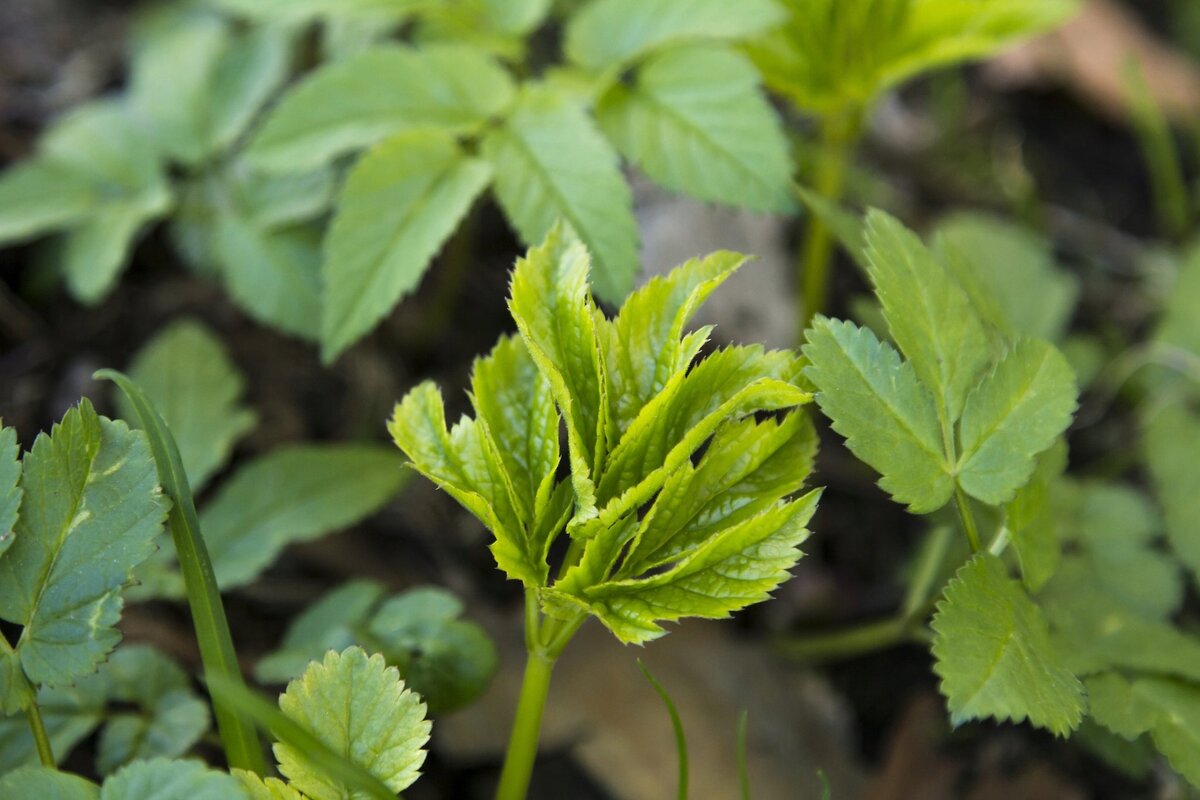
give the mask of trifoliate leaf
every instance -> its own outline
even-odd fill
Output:
[[[415,288],[435,255],[491,179],[491,167],[485,161],[467,156],[449,133],[433,130],[403,132],[381,143],[360,159],[346,181],[326,242],[323,278],[322,340],[324,360],[331,360],[373,327],[403,297]]]
[[[1200,444],[1200,418],[1181,403],[1161,408],[1144,423],[1144,456],[1165,516],[1166,532],[1172,548],[1195,576],[1200,576],[1200,511],[1200,472],[1195,467],[1195,460]]]
[[[265,324],[307,340],[317,340],[320,332],[320,269],[321,257],[317,232],[303,227],[268,232],[238,214],[223,213],[218,217],[214,240],[215,254],[231,297],[252,317]]]
[[[209,768],[201,762],[194,760],[172,760],[158,758],[136,762],[122,769],[106,780],[101,788],[100,800],[229,800],[245,796],[239,783],[233,776]]]
[[[396,494],[405,479],[402,460],[391,450],[370,445],[311,445],[280,448],[240,469],[204,509],[199,518],[219,585],[225,590],[252,581],[290,544],[307,541],[350,526],[378,510]]]
[[[167,512],[145,436],[122,423],[100,418],[85,399],[46,435],[40,435],[25,459],[22,483],[25,494],[13,544],[0,562],[0,618],[25,626],[16,649],[25,674],[37,684],[62,685],[93,670],[121,638],[115,627],[121,612],[120,589],[132,579],[132,570],[152,553]]]
[[[1060,658],[1050,638],[1047,624],[1039,609],[1024,592],[1019,583],[1009,578],[1001,560],[989,554],[980,554],[963,567],[946,589],[933,621],[935,668],[955,724],[987,717],[1018,722],[1025,721],[1064,737],[1081,723],[1084,707],[1082,686]]]
[[[684,328],[707,297],[747,261],[745,256],[722,250],[703,258],[693,259],[664,276],[655,276],[628,297],[614,320],[597,324],[604,354],[607,386],[609,441],[618,442],[643,407],[662,390],[675,374],[687,369],[707,339],[708,329],[703,328],[684,337]]]
[[[1062,337],[1079,293],[1078,279],[1056,267],[1050,243],[1025,228],[986,215],[962,213],[952,215],[939,223],[935,234],[936,248],[971,300],[975,310],[1006,338],[1030,337],[1056,341]]]
[[[99,787],[78,776],[56,770],[48,767],[31,765],[13,771],[0,777],[0,796],[8,798],[38,798],[38,800],[98,800],[100,796]]]
[[[258,166],[275,171],[291,172],[315,168],[342,154],[374,143],[401,130],[416,127],[438,127],[454,133],[470,130],[503,111],[511,101],[514,90],[510,76],[490,58],[475,49],[457,45],[441,44],[419,49],[396,45],[382,45],[317,69],[282,98],[251,143],[248,157]]]
[[[617,156],[583,109],[542,86],[524,91],[503,125],[491,131],[482,142],[482,153],[495,167],[496,195],[507,217],[525,243],[532,246],[543,241],[559,220],[566,220],[586,246],[597,263],[591,280],[597,297],[618,304],[631,289],[638,267],[638,233],[632,210],[632,193],[619,169]]]
[[[918,237],[892,217],[878,210],[867,214],[866,241],[870,275],[881,303],[892,337],[925,387],[935,399],[935,404],[948,422],[959,419],[967,395],[989,364],[991,355],[987,335],[966,294],[935,256],[927,250]]]
[[[234,446],[256,423],[256,415],[240,403],[244,382],[221,342],[206,326],[196,320],[186,319],[174,323],[163,329],[136,354],[129,368],[130,377],[141,386],[158,409],[176,441],[193,492],[201,491],[211,475],[227,462]],[[117,404],[123,419],[137,419],[123,395],[118,395]]]
[[[576,63],[594,70],[623,66],[655,49],[691,41],[740,39],[765,30],[782,20],[782,11],[772,0],[744,0],[734,5],[718,0],[593,0],[571,18],[566,30],[565,52]]]
[[[111,713],[100,735],[96,768],[103,776],[132,761],[160,757],[173,758],[185,755],[208,729],[210,722],[208,704],[192,692],[187,675],[174,663],[152,648],[141,644],[119,648],[101,669],[110,699],[133,706],[134,711],[121,710]]]
[[[668,50],[652,57],[640,67],[629,84],[616,83],[597,101],[597,122],[620,152],[662,186],[705,200],[767,212],[792,212],[797,205],[791,187],[792,168],[788,145],[775,114],[759,91],[758,73],[742,54],[710,45]]]
[[[530,355],[548,384],[566,425],[572,482],[576,497],[576,519],[585,519],[595,514],[595,478],[606,449],[606,413],[604,369],[596,331],[597,315],[588,287],[589,257],[587,249],[560,227],[553,229],[542,246],[531,249],[525,258],[518,260],[513,273],[509,306]]]
[[[623,642],[641,644],[666,633],[659,623],[688,617],[725,618],[735,611],[766,599],[784,580],[801,555],[798,546],[808,537],[807,523],[816,508],[819,492],[812,492],[799,499],[782,504],[726,528],[699,545],[666,572],[646,578],[607,581],[583,590],[581,600]]]
[[[1038,340],[1020,340],[968,397],[960,422],[961,453],[957,470],[959,484],[967,493],[993,506],[1011,500],[1016,490],[1028,480],[1035,466],[1037,454],[1050,447],[1069,425],[1077,403],[1077,389],[1069,364],[1053,346]]]
[[[0,428],[0,557],[4,554],[11,545],[15,536],[14,529],[17,520],[23,492],[19,484],[21,473],[21,464],[19,460],[20,449],[15,429],[11,428]]]
[[[334,750],[369,771],[397,793],[416,781],[426,754],[422,748],[429,739],[430,723],[425,720],[425,706],[416,695],[406,689],[395,668],[386,667],[382,655],[368,656],[359,648],[350,648],[341,653],[328,652],[322,662],[311,664],[302,677],[292,682],[280,699],[280,707],[286,715],[319,738]],[[302,753],[281,742],[274,747],[280,770],[294,787],[313,800],[337,800],[350,796],[350,789],[311,764]]]
[[[944,506],[954,491],[953,469],[948,462],[933,400],[921,384],[911,365],[901,360],[898,353],[888,345],[879,341],[871,331],[846,322],[818,318],[808,333],[803,352],[812,364],[804,372],[820,390],[815,399],[830,420],[835,431],[846,437],[848,449],[882,475],[879,485],[915,513],[930,513]]]

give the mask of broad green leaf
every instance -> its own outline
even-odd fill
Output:
[[[319,660],[327,650],[340,651],[357,642],[357,631],[369,618],[384,597],[384,586],[370,580],[353,580],[331,591],[305,610],[291,622],[278,650],[262,658],[257,664],[254,671],[255,677],[262,683],[285,683],[302,674],[310,661]]]
[[[353,17],[358,15],[405,11],[419,4],[417,0],[207,0],[213,6],[260,21],[302,22],[318,16],[333,15]]]
[[[401,130],[416,127],[437,127],[452,132],[469,132],[501,112],[511,103],[514,91],[512,80],[504,70],[484,54],[463,46],[443,44],[417,49],[396,45],[382,45],[317,69],[282,98],[251,143],[248,157],[258,166],[275,171],[293,172],[315,168],[345,153],[374,143]]]
[[[129,368],[129,375],[146,392],[166,422],[179,448],[190,486],[195,493],[201,491],[212,474],[227,462],[234,446],[256,423],[256,414],[240,403],[244,381],[219,339],[197,320],[185,319],[173,323],[162,330],[136,354]],[[123,394],[116,399],[123,419],[137,419]]]
[[[1089,716],[1107,729],[1126,739],[1134,739],[1151,729],[1154,723],[1155,709],[1142,701],[1134,692],[1134,686],[1117,672],[1107,672],[1090,677],[1084,682],[1088,694]]]
[[[576,517],[583,520],[595,514],[595,480],[605,452],[606,403],[604,369],[596,331],[597,313],[588,288],[589,254],[586,248],[560,227],[553,229],[542,246],[531,248],[525,258],[518,259],[512,278],[509,306],[530,355],[547,382],[566,425],[572,482],[576,497]]]
[[[0,563],[0,618],[25,626],[16,649],[25,673],[35,684],[62,685],[92,671],[121,638],[114,626],[121,615],[120,589],[132,580],[132,570],[152,553],[167,512],[145,437],[122,423],[100,418],[85,399],[46,435],[39,435],[24,462],[22,514],[15,531],[15,540]]]
[[[317,340],[320,329],[320,249],[315,231],[303,227],[267,232],[239,215],[222,214],[218,220],[214,239],[215,255],[232,298],[252,317],[275,328],[308,340]]]
[[[430,723],[425,720],[425,706],[416,695],[406,689],[395,668],[386,667],[382,655],[368,657],[360,648],[350,648],[341,653],[328,652],[322,662],[311,664],[302,677],[292,682],[279,700],[282,712],[334,749],[382,780],[392,791],[401,792],[418,778],[426,753],[422,748],[429,739]],[[314,766],[304,755],[285,743],[275,744],[280,771],[294,787],[313,800],[336,800],[349,797],[351,789]]]
[[[1144,423],[1144,457],[1165,515],[1166,532],[1172,548],[1195,576],[1200,576],[1200,503],[1200,475],[1195,466],[1196,454],[1200,448],[1200,417],[1179,403],[1163,408]]]
[[[100,789],[90,782],[80,777],[39,765],[23,767],[0,777],[0,796],[8,798],[36,798],[40,800],[98,800],[100,796]]]
[[[775,113],[760,94],[758,73],[742,54],[719,47],[701,45],[658,53],[639,68],[629,84],[617,82],[597,101],[597,123],[620,152],[661,185],[703,200],[768,212],[788,212],[796,208],[791,181],[793,171],[788,146]]]
[[[62,270],[70,290],[75,297],[85,303],[95,303],[102,299],[111,288],[125,265],[130,252],[145,224],[163,210],[161,197],[152,196],[124,203],[113,202],[95,210],[88,218],[66,233],[62,251]]]
[[[262,173],[247,167],[240,170],[234,179],[239,198],[245,209],[258,228],[269,231],[308,221],[327,212],[334,200],[337,180],[336,170],[328,166],[308,171],[280,174]]]
[[[415,288],[435,255],[491,179],[491,167],[484,161],[468,156],[449,133],[432,130],[403,132],[381,143],[360,159],[346,181],[326,242],[323,269],[322,347],[324,360],[330,361],[379,322],[399,300]]]
[[[784,19],[780,7],[770,0],[742,0],[735,4],[717,0],[593,0],[571,18],[566,30],[565,50],[571,61],[594,70],[623,66],[656,49],[692,41],[741,39],[768,29]]]
[[[892,337],[921,381],[933,397],[944,425],[951,424],[959,418],[967,395],[989,364],[991,355],[987,335],[967,296],[936,257],[926,249],[918,237],[889,215],[873,210],[866,217],[866,241],[870,275],[881,303]]]
[[[1061,477],[1067,465],[1067,447],[1061,438],[1054,446],[1042,453],[1030,481],[1016,492],[1014,499],[1004,506],[1005,522],[1020,566],[1023,583],[1030,592],[1037,592],[1051,578],[1059,563],[1062,551],[1060,543],[1061,533],[1060,509],[1052,495],[1062,489]]]
[[[516,36],[523,36],[532,32],[543,23],[553,4],[552,0],[480,0],[481,14],[493,30]]]
[[[970,297],[975,310],[1008,340],[1022,336],[1058,341],[1064,334],[1079,293],[1078,279],[1056,267],[1050,243],[1028,230],[1000,219],[980,214],[959,213],[942,220],[937,227],[935,235],[936,248],[947,266]]]
[[[205,132],[209,148],[214,151],[224,151],[234,145],[247,130],[266,104],[287,79],[292,58],[293,32],[281,26],[265,26],[236,32],[222,53],[209,80]]]
[[[698,546],[667,571],[647,578],[608,581],[584,590],[581,600],[623,642],[641,644],[666,633],[659,623],[688,617],[723,618],[749,605],[765,600],[784,580],[801,555],[798,547],[808,536],[806,525],[816,508],[819,492],[812,492],[796,500],[778,504],[762,513],[726,528]]]
[[[707,339],[708,329],[703,328],[684,337],[684,328],[707,297],[747,261],[745,256],[721,250],[703,258],[693,259],[664,276],[656,276],[629,296],[612,323],[597,323],[605,358],[607,387],[609,442],[619,441],[643,407],[662,390],[673,376],[689,366]]]
[[[253,581],[288,544],[310,540],[350,526],[379,509],[396,494],[405,479],[401,460],[392,450],[372,445],[311,445],[282,447],[238,470],[204,509],[199,519],[219,584],[225,590]]]
[[[631,289],[638,266],[638,231],[632,211],[632,193],[618,167],[618,157],[582,108],[541,86],[524,92],[503,124],[485,135],[481,152],[494,166],[497,198],[508,219],[525,243],[531,246],[543,242],[558,221],[565,219],[585,245],[597,264],[591,278],[597,297],[618,304]]]
[[[67,227],[87,217],[101,202],[100,193],[92,180],[70,168],[45,159],[35,158],[12,167],[0,174],[0,243],[15,242]]]
[[[1001,560],[989,554],[978,555],[962,568],[946,589],[933,621],[935,666],[955,724],[972,719],[991,717],[1002,720],[1025,721],[1064,737],[1079,725],[1084,711],[1083,687],[1063,663],[1050,639],[1047,624],[1039,609],[1024,592],[1019,583],[1009,578]]]
[[[51,688],[43,686],[37,691],[37,700],[53,753],[59,762],[65,760],[79,743],[90,735],[99,726],[106,716],[107,683],[102,676],[94,673],[77,680],[74,685]],[[22,765],[33,765],[39,763],[29,724],[24,714],[0,718],[0,775]]]
[[[1016,490],[1028,480],[1035,466],[1037,454],[1050,447],[1069,425],[1077,405],[1077,391],[1073,374],[1064,357],[1053,346],[1038,340],[1020,340],[967,398],[959,427],[961,450],[957,471],[959,484],[968,494],[992,506],[1011,500]]]
[[[104,775],[132,761],[159,757],[172,758],[184,755],[208,729],[210,721],[208,705],[191,690],[189,679],[182,669],[153,648],[143,645],[120,647],[100,670],[108,686],[109,699],[133,706],[134,711],[120,710],[110,715],[100,735],[97,757],[97,771]]]
[[[914,370],[888,345],[879,341],[871,331],[846,322],[818,318],[808,333],[803,352],[812,364],[804,372],[819,389],[816,400],[824,413],[831,418],[833,429],[846,438],[848,449],[882,475],[879,485],[913,513],[930,513],[944,506],[954,491],[953,469],[947,460],[933,399],[920,383]]]
[[[20,449],[15,429],[11,428],[0,428],[0,556],[2,556],[12,544],[14,537],[14,527],[17,522],[23,491],[19,484],[21,473],[21,464],[19,460]]]
[[[100,800],[234,800],[245,796],[238,781],[230,775],[211,769],[201,762],[194,760],[172,760],[158,758],[136,762],[120,770],[104,782],[100,792]]]
[[[1133,692],[1137,702],[1144,708],[1151,708],[1155,720],[1150,730],[1151,736],[1157,749],[1164,754],[1173,768],[1195,787],[1200,787],[1200,690],[1194,685],[1156,678],[1144,678],[1135,682]]]

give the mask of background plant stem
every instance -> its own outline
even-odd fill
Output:
[[[24,684],[24,689],[29,695],[29,703],[25,710],[40,763],[44,766],[55,768],[56,762],[53,752],[36,699],[36,690],[18,665],[16,675]],[[4,635],[0,632],[0,653],[10,655],[14,653],[14,649]]]

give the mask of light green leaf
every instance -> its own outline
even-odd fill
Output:
[[[1051,641],[1045,619],[1017,582],[1009,578],[1000,559],[983,553],[961,568],[947,588],[933,620],[935,669],[955,723],[988,717],[1017,722],[1026,721],[1064,737],[1079,725],[1084,711],[1083,687],[1062,662]]]
[[[215,66],[208,82],[205,119],[205,135],[210,151],[224,151],[230,149],[246,131],[262,109],[287,79],[292,58],[293,32],[283,27],[263,26],[235,32]]]
[[[1028,480],[1035,466],[1037,454],[1050,447],[1069,425],[1077,405],[1077,389],[1069,364],[1053,346],[1038,340],[1022,340],[1017,342],[991,373],[967,398],[960,424],[961,454],[957,468],[959,485],[969,494],[986,503],[995,505],[1011,500],[1016,490]]]
[[[219,584],[224,590],[253,581],[275,558],[282,549],[292,543],[310,540],[350,526],[378,510],[397,493],[405,478],[401,460],[391,449],[369,445],[311,445],[282,447],[240,469],[205,508],[199,519]]]
[[[312,220],[328,211],[335,198],[337,179],[336,170],[328,166],[308,171],[284,174],[261,173],[250,168],[242,168],[232,180],[236,182],[237,193],[248,214],[258,228],[269,231]]]
[[[1150,730],[1154,723],[1155,709],[1135,695],[1133,685],[1116,672],[1106,672],[1088,678],[1085,682],[1089,706],[1089,716],[1104,727],[1123,738],[1132,740]]]
[[[618,304],[631,289],[638,266],[638,231],[632,211],[632,194],[618,167],[617,156],[583,109],[549,90],[541,87],[525,91],[503,125],[491,131],[482,142],[482,154],[494,165],[497,199],[513,226],[527,245],[541,243],[560,219],[568,222],[597,263],[592,279],[597,297]]]
[[[793,170],[787,142],[774,112],[760,93],[758,74],[744,56],[731,50],[708,45],[669,50],[651,58],[641,66],[629,84],[617,82],[599,99],[595,113],[602,129],[619,151],[661,185],[705,200],[767,212],[789,212],[797,208],[791,182]]]
[[[1060,513],[1052,494],[1062,489],[1061,477],[1067,465],[1067,449],[1064,441],[1060,438],[1055,445],[1041,454],[1032,477],[1026,485],[1017,490],[1013,499],[1004,507],[1005,521],[1020,566],[1023,583],[1030,592],[1037,592],[1051,578],[1059,563],[1062,551],[1060,543],[1061,534]]]
[[[944,425],[959,419],[967,395],[989,364],[991,355],[987,335],[967,296],[934,255],[927,250],[918,237],[892,217],[873,209],[866,218],[866,241],[870,275],[881,303],[892,337],[934,399]]]
[[[382,655],[369,657],[360,648],[350,648],[342,653],[328,652],[322,662],[311,664],[302,677],[292,682],[280,699],[280,707],[286,715],[341,754],[372,773],[397,793],[416,781],[426,754],[422,748],[429,739],[430,723],[425,720],[425,706],[416,695],[406,689],[396,670],[385,666]],[[351,789],[311,764],[302,753],[283,743],[274,746],[280,770],[295,788],[314,800],[339,800],[350,796]]]
[[[515,36],[524,36],[538,28],[544,21],[553,4],[552,0],[480,0],[481,13],[490,28],[502,33]]]
[[[138,761],[124,768],[105,781],[100,791],[100,800],[235,800],[246,796],[237,780],[231,776],[209,768],[200,761],[157,759]]]
[[[128,370],[131,378],[140,385],[158,409],[177,442],[192,492],[200,492],[212,474],[227,462],[234,446],[256,423],[256,415],[240,402],[245,382],[219,339],[197,320],[185,319],[173,323],[162,330],[136,354]],[[137,417],[124,396],[118,395],[117,402],[122,418],[132,420]]]
[[[596,330],[596,311],[588,288],[589,254],[583,245],[560,227],[554,228],[542,246],[531,248],[525,258],[518,259],[512,278],[509,306],[531,357],[546,380],[566,425],[572,481],[576,497],[576,519],[585,519],[595,514],[595,478],[605,453],[605,378]]]
[[[267,232],[236,214],[222,214],[218,221],[215,236],[215,254],[229,290],[235,301],[253,318],[282,331],[310,340],[317,340],[320,328],[320,251],[316,232],[304,227]]]
[[[796,500],[778,504],[763,513],[726,528],[698,546],[666,572],[646,578],[608,581],[585,589],[581,598],[592,612],[623,642],[639,644],[660,637],[666,632],[659,623],[689,616],[724,619],[733,612],[768,598],[771,592],[788,577],[788,572],[801,557],[798,547],[808,536],[806,525],[816,508],[819,492],[812,492]]]
[[[25,626],[16,649],[24,672],[35,684],[61,685],[93,670],[121,638],[115,627],[121,612],[120,589],[132,579],[132,570],[154,551],[154,543],[167,513],[145,436],[121,423],[100,418],[85,399],[47,435],[41,434],[24,460],[23,486],[25,493],[14,542],[0,563],[0,618]]]
[[[213,6],[260,21],[303,22],[322,15],[353,17],[361,15],[405,11],[418,4],[418,0],[207,0]]]
[[[1030,337],[1058,341],[1064,334],[1079,293],[1078,279],[1057,267],[1049,242],[1028,230],[1001,219],[979,214],[957,213],[939,222],[935,236],[936,248],[947,266],[970,297],[975,310],[1006,338]]]
[[[37,798],[37,800],[98,800],[100,796],[100,789],[84,778],[39,765],[23,767],[0,777],[0,796],[8,798]]]
[[[656,49],[693,41],[741,39],[766,30],[782,20],[784,15],[778,5],[770,0],[746,0],[733,4],[719,0],[593,0],[571,18],[566,30],[565,51],[573,62],[595,70],[623,66]]]
[[[703,258],[693,259],[664,276],[656,276],[629,296],[612,323],[597,323],[605,358],[605,375],[607,386],[609,441],[618,442],[643,407],[664,388],[672,377],[689,366],[707,339],[708,328],[703,328],[684,337],[684,328],[709,295],[746,262],[746,256],[721,250]]]
[[[231,774],[239,781],[251,800],[305,800],[304,796],[287,784],[277,778],[262,778],[248,771],[234,769]]]
[[[369,330],[400,300],[415,288],[431,260],[490,181],[491,169],[487,162],[467,156],[450,134],[431,129],[401,133],[376,146],[358,162],[346,181],[325,245],[325,260],[322,270],[324,290],[322,322],[323,358],[330,361]]]
[[[62,255],[62,267],[69,289],[76,298],[85,303],[95,303],[102,299],[115,283],[145,223],[158,216],[163,209],[161,196],[151,196],[124,203],[113,202],[95,210],[89,217],[66,234]]]
[[[1194,312],[1200,300],[1200,243],[1190,248],[1183,256],[1179,263],[1178,272],[1166,298],[1164,312],[1154,332],[1155,342],[1183,349],[1200,357],[1200,323]]]
[[[109,699],[135,706],[136,711],[113,711],[100,734],[97,757],[97,771],[104,775],[131,761],[160,757],[173,758],[184,755],[209,728],[210,718],[207,704],[192,691],[188,677],[181,668],[157,651],[145,645],[131,645],[118,649],[100,671],[108,686]]]
[[[1154,722],[1150,730],[1156,748],[1165,755],[1173,768],[1195,787],[1200,787],[1200,690],[1194,685],[1156,678],[1142,678],[1135,683],[1133,693],[1139,705],[1153,709]]]
[[[0,174],[0,243],[15,242],[67,227],[86,218],[101,201],[100,193],[92,180],[70,168],[45,159],[35,158],[12,167]]]
[[[1144,457],[1165,515],[1166,531],[1172,548],[1195,576],[1200,576],[1200,502],[1200,472],[1196,468],[1196,453],[1200,451],[1200,417],[1178,403],[1161,409],[1144,423]]]
[[[831,418],[833,429],[846,438],[848,449],[882,475],[879,485],[913,513],[930,513],[944,506],[954,491],[952,468],[947,462],[934,403],[917,378],[916,372],[888,345],[879,341],[871,331],[846,322],[818,318],[808,333],[803,352],[812,364],[804,372],[820,390],[815,399],[825,414]]]
[[[342,154],[371,144],[397,132],[414,127],[437,127],[455,133],[470,131],[501,112],[511,103],[514,91],[512,80],[504,70],[486,55],[468,47],[446,44],[417,49],[396,45],[379,46],[317,69],[282,98],[252,141],[248,156],[255,165],[274,171],[293,172],[315,168]]]
[[[21,464],[19,458],[20,448],[15,429],[11,428],[0,428],[0,557],[4,554],[12,544],[14,537],[14,527],[17,522],[23,491],[19,484],[21,473]]]

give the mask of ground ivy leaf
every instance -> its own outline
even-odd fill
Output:
[[[20,449],[15,428],[0,428],[0,557],[4,554],[12,544],[14,537],[14,530],[18,517],[23,491],[19,484],[21,473],[21,464],[19,458]]]
[[[328,652],[322,662],[313,662],[302,677],[292,682],[279,700],[282,712],[341,754],[372,773],[397,793],[416,781],[426,755],[423,748],[429,738],[430,724],[425,718],[426,709],[420,698],[405,688],[395,668],[386,667],[382,655],[369,656],[356,646],[341,653]],[[280,771],[296,789],[314,800],[336,800],[350,795],[349,788],[335,781],[286,744],[274,745]]]
[[[1071,368],[1059,351],[1047,343],[1037,340],[1019,340],[967,399],[960,424],[961,455],[957,469],[959,485],[969,494],[986,503],[996,505],[1010,501],[1016,490],[1027,482],[1035,467],[1037,455],[1049,447],[1066,429],[1077,406],[1077,389]]]
[[[597,263],[592,279],[597,297],[617,305],[631,289],[638,269],[638,232],[632,209],[632,193],[619,168],[617,155],[582,108],[543,86],[524,90],[504,124],[490,132],[482,142],[482,152],[495,168],[496,194],[502,209],[524,242],[531,246],[544,241],[560,218],[570,224]]]
[[[438,44],[418,49],[397,45],[380,45],[317,69],[282,98],[251,143],[248,155],[255,165],[274,171],[293,172],[317,167],[346,152],[364,147],[402,130],[414,127],[438,127],[454,133],[468,131],[503,111],[513,99],[514,87],[508,73],[484,53],[462,45]]]
[[[776,115],[760,92],[758,73],[744,56],[721,46],[701,45],[672,49],[653,56],[640,66],[629,85],[618,81],[597,101],[597,122],[620,152],[662,186],[705,200],[767,212],[789,212],[797,208],[790,177],[794,172],[787,142]]]
[[[1039,609],[1024,592],[1019,583],[1009,578],[1002,562],[991,554],[978,555],[961,568],[947,588],[933,620],[935,668],[955,724],[968,720],[990,717],[1017,722],[1026,721],[1064,737],[1079,725],[1084,711],[1083,687],[1062,662],[1050,639],[1048,626]]]
[[[403,297],[415,288],[431,260],[491,179],[491,167],[484,161],[468,156],[449,133],[433,130],[404,131],[376,146],[358,162],[345,183],[326,241],[323,271],[322,347],[324,360],[329,361],[373,327]]]
[[[256,423],[256,414],[240,403],[245,382],[221,342],[206,326],[193,318],[174,322],[162,330],[135,355],[127,372],[155,404],[177,443],[192,492],[200,492],[212,474],[227,462],[234,446]],[[123,394],[118,394],[117,405],[123,419],[137,419]]]
[[[582,597],[592,612],[624,643],[643,643],[666,633],[659,623],[689,616],[724,618],[736,611],[763,600],[784,580],[801,555],[798,547],[808,536],[806,525],[815,510],[819,496],[819,490],[787,503],[781,503],[763,513],[726,528],[698,546],[667,571],[650,577],[603,582],[583,590]]]
[[[115,627],[121,611],[120,589],[132,580],[132,570],[154,552],[154,543],[167,513],[148,446],[142,433],[131,430],[123,423],[100,418],[86,399],[47,434],[39,436],[24,463],[23,485],[25,494],[13,544],[0,562],[0,618],[25,626],[17,647],[23,670],[35,684],[61,685],[93,670],[121,638]]]
[[[214,770],[197,760],[172,760],[158,758],[133,763],[119,771],[105,781],[100,791],[100,800],[229,800],[244,796],[240,784],[230,775]]]
[[[1164,510],[1167,536],[1173,549],[1195,576],[1200,576],[1200,511],[1200,473],[1195,466],[1196,454],[1200,449],[1200,418],[1180,402],[1162,408],[1144,423],[1144,456],[1159,500]]]
[[[719,0],[593,0],[572,17],[565,32],[565,50],[569,58],[576,63],[594,70],[622,66],[655,49],[691,41],[740,39],[768,29],[783,19],[782,9],[770,0],[743,0],[735,5]]]
[[[847,448],[882,475],[878,484],[898,502],[907,505],[912,513],[930,513],[944,506],[955,490],[952,472],[946,457],[934,402],[918,379],[915,371],[888,345],[879,341],[870,330],[845,322],[818,317],[808,334],[802,351],[812,364],[804,372],[820,390],[815,398],[824,413],[831,418],[833,429],[846,438]]]
[[[934,397],[943,419],[952,424],[961,414],[966,397],[990,362],[991,356],[987,334],[966,294],[937,258],[927,249],[918,237],[889,215],[873,209],[866,217],[866,252],[871,276],[893,339],[907,358],[919,378]]]
[[[321,256],[317,231],[303,226],[273,231],[264,230],[243,215],[225,212],[219,215],[214,235],[215,254],[228,289],[235,302],[253,318],[274,328],[308,340],[318,340],[320,332],[320,274]]]
[[[596,331],[596,311],[588,288],[589,256],[584,246],[561,228],[556,226],[542,246],[531,249],[525,258],[518,259],[512,278],[509,306],[533,361],[550,385],[553,396],[566,424],[572,480],[576,496],[576,519],[585,519],[595,514],[595,475],[604,456],[606,399],[604,371]]]
[[[201,513],[200,522],[219,585],[225,590],[252,581],[270,564],[284,547],[297,542],[307,541],[350,526],[379,509],[394,496],[404,481],[403,461],[389,448],[372,445],[305,445],[279,448],[239,469]]]
[[[39,798],[39,800],[100,800],[100,788],[81,777],[39,765],[31,765],[20,768],[0,777],[0,796],[8,798]]]

